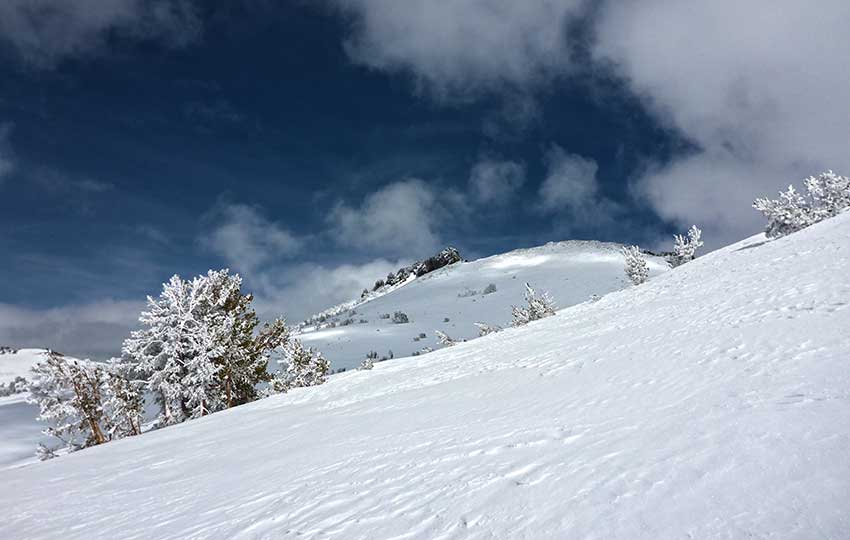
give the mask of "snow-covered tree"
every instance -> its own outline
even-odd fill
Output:
[[[148,297],[148,309],[141,314],[140,321],[145,327],[131,334],[122,348],[124,357],[146,381],[146,389],[157,397],[161,410],[158,421],[160,425],[168,425],[257,399],[256,385],[269,379],[267,368],[270,351],[286,343],[288,332],[282,320],[267,325],[255,336],[258,319],[251,306],[252,296],[241,294],[241,278],[225,269],[186,281],[175,275],[165,284],[159,299]]]
[[[454,346],[457,342],[445,333],[439,330],[435,330],[435,334],[437,338],[438,343],[443,346],[448,347]]]
[[[770,238],[779,237],[795,232],[824,219],[834,216],[850,208],[850,178],[838,175],[830,170],[815,176],[808,177],[804,181],[806,195],[797,192],[791,184],[786,191],[780,192],[779,199],[758,198],[752,206],[761,212],[769,219],[764,233]]]
[[[640,250],[637,246],[623,246],[622,251],[625,258],[625,273],[635,285],[639,285],[645,282],[648,278],[648,266],[645,258]]]
[[[282,393],[294,388],[319,385],[324,383],[330,371],[330,362],[324,358],[320,352],[311,348],[305,348],[299,339],[290,339],[283,348],[283,359],[279,362],[286,366],[284,370],[275,374],[270,381],[270,393]]]
[[[499,327],[486,324],[485,323],[475,322],[474,324],[478,329],[479,333],[479,337],[483,336],[500,331],[502,329]]]
[[[687,231],[687,236],[683,235],[674,235],[674,251],[670,261],[674,267],[693,260],[695,257],[696,250],[705,244],[701,240],[701,230],[694,225]]]
[[[370,370],[374,368],[374,359],[370,357],[368,357],[362,361],[358,368],[358,370]]]
[[[70,452],[106,442],[110,439],[110,427],[102,406],[101,384],[104,377],[103,369],[94,363],[68,359],[59,353],[48,351],[44,360],[37,363],[31,368],[32,377],[29,382],[29,394],[28,401],[39,406],[39,420],[48,423],[45,434],[57,438]],[[38,454],[43,460],[55,455],[54,449],[41,446]]]
[[[555,314],[555,304],[553,299],[545,292],[538,295],[532,287],[527,283],[525,283],[525,294],[526,306],[522,307],[512,306],[512,326],[521,326],[530,322],[544,318]]]
[[[112,439],[127,437],[141,434],[141,426],[143,417],[144,399],[143,391],[144,381],[134,379],[131,367],[122,363],[116,358],[103,371],[101,383],[104,416],[109,420],[109,434]]]

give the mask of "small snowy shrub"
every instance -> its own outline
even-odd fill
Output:
[[[484,288],[483,293],[485,295],[493,293],[497,291],[497,288],[495,284],[491,283]]]
[[[400,311],[395,311],[392,317],[392,322],[396,324],[404,324],[409,323],[409,318],[405,313]]]
[[[435,334],[437,338],[438,343],[443,346],[448,347],[454,346],[457,342],[449,336],[443,332],[435,329]]]
[[[694,259],[696,250],[704,244],[701,240],[701,230],[694,225],[688,231],[687,236],[683,235],[674,235],[674,251],[670,261],[674,267],[681,265]]]
[[[525,298],[527,305],[523,307],[512,306],[512,311],[513,319],[512,326],[521,326],[530,322],[544,318],[555,314],[555,305],[553,299],[545,292],[539,295],[535,291],[527,282],[526,285]]]
[[[483,336],[500,331],[502,329],[497,326],[492,326],[484,323],[476,322],[473,324],[478,328],[479,332],[479,336]]]
[[[373,369],[374,365],[374,360],[371,358],[367,358],[363,360],[358,368],[358,370],[369,370]]]
[[[637,246],[626,246],[622,248],[622,252],[625,258],[625,272],[628,277],[635,285],[639,285],[645,282],[648,278],[648,265],[640,250]]]
[[[832,170],[804,179],[806,195],[798,193],[791,184],[786,191],[780,193],[779,199],[759,198],[753,203],[753,207],[763,213],[768,220],[765,231],[766,236],[770,238],[780,237],[795,232],[815,223],[836,215],[850,208],[850,177],[837,175]]]

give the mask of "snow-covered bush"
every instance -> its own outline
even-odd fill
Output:
[[[28,384],[26,379],[24,377],[16,376],[14,380],[10,381],[6,384],[0,386],[0,397],[5,397],[16,394],[26,392]]]
[[[435,330],[435,333],[438,343],[443,346],[448,347],[454,346],[457,342],[445,333],[439,330]]]
[[[392,317],[392,322],[396,324],[404,324],[409,323],[409,319],[406,313],[399,311],[395,311]]]
[[[850,208],[850,177],[837,175],[832,170],[804,179],[806,195],[797,192],[791,184],[786,191],[780,193],[779,199],[759,198],[753,203],[753,207],[763,213],[769,219],[764,233],[770,238],[780,237],[797,231],[822,220],[836,215]]]
[[[369,370],[373,369],[374,365],[374,361],[372,358],[368,357],[362,361],[358,368],[358,370]]]
[[[288,341],[288,331],[281,320],[265,326],[255,334],[259,321],[251,305],[252,295],[241,295],[241,278],[225,269],[186,281],[175,275],[165,284],[159,299],[148,297],[148,310],[141,314],[140,321],[146,328],[135,331],[125,340],[122,350],[124,359],[145,383],[145,389],[155,395],[160,406],[159,425],[173,424],[257,399],[256,385],[269,379],[267,367],[270,352]]]
[[[530,285],[526,283],[525,299],[527,304],[525,307],[512,306],[512,313],[513,319],[512,326],[521,326],[535,320],[541,319],[555,314],[555,304],[552,298],[545,292],[538,295]]]
[[[492,326],[484,323],[476,322],[473,324],[478,328],[479,332],[479,336],[483,336],[500,331],[502,329],[497,326]]]
[[[639,285],[645,282],[648,278],[648,266],[646,260],[640,250],[637,246],[623,246],[622,251],[625,258],[625,272],[628,277],[635,285]]]
[[[495,284],[491,283],[484,288],[483,293],[485,295],[493,293],[497,291],[497,288]]]
[[[670,261],[674,267],[681,265],[694,259],[696,250],[705,244],[701,240],[701,230],[694,225],[688,231],[687,236],[683,235],[674,235],[674,250]]]
[[[283,349],[283,358],[281,363],[286,365],[285,370],[274,375],[270,383],[271,393],[282,393],[294,388],[314,386],[324,384],[331,369],[329,361],[323,357],[321,353],[311,348],[305,348],[299,339],[290,339]]]

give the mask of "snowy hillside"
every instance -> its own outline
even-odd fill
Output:
[[[529,249],[523,249],[470,262],[457,263],[422,276],[380,296],[351,304],[323,322],[321,326],[306,326],[299,337],[305,344],[316,348],[332,361],[334,368],[354,368],[373,350],[381,358],[409,356],[426,348],[439,349],[434,330],[440,330],[456,340],[478,337],[475,321],[497,326],[509,326],[511,319],[511,306],[523,303],[524,283],[528,282],[539,291],[548,291],[561,309],[587,300],[593,295],[603,295],[630,285],[623,271],[624,261],[619,244],[578,241],[566,241]],[[668,267],[662,258],[647,256],[652,276],[667,271]],[[392,321],[396,312],[405,313],[409,322],[400,324]]]
[[[128,539],[393,538],[847,538],[847,497],[850,492],[850,339],[850,213],[775,241],[754,238],[707,255],[648,282],[566,310],[556,316],[424,356],[378,364],[373,371],[341,373],[322,386],[298,390],[187,423],[4,473],[0,538]]]
[[[29,372],[30,367],[43,358],[45,351],[44,349],[19,349],[6,352],[0,353],[0,386],[4,386],[18,377],[27,377]]]
[[[45,426],[36,421],[38,406],[26,403],[26,393],[19,393],[13,395],[0,397],[0,470],[7,467],[36,460],[34,450],[38,442],[46,442],[49,440],[40,433]],[[0,386],[4,386],[18,377],[28,378],[31,366],[44,358],[45,349],[21,349],[16,351],[0,354]]]

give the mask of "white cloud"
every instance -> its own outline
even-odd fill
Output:
[[[484,159],[475,164],[470,173],[469,184],[470,192],[476,201],[483,204],[505,204],[522,186],[526,179],[526,170],[523,164],[510,161],[499,161]]]
[[[384,259],[377,259],[363,264],[346,264],[331,266],[310,263],[297,265],[266,273],[259,279],[252,280],[250,284],[255,286],[255,303],[258,313],[265,321],[280,316],[286,316],[290,323],[295,323],[332,306],[355,299],[364,288],[371,288],[375,282],[408,263],[404,260],[391,261]]]
[[[676,128],[700,147],[700,153],[677,160],[667,168],[650,170],[636,185],[663,217],[687,224],[695,222],[715,231],[714,242],[734,240],[757,229],[758,217],[749,206],[754,196],[772,193],[789,183],[826,168],[850,171],[850,154],[846,149],[850,136],[850,40],[846,39],[850,20],[850,4],[843,0],[826,0],[815,3],[763,0],[742,3],[732,0],[720,0],[680,3],[658,0],[634,2],[609,2],[600,14],[597,58],[611,61],[658,118]]]
[[[336,0],[343,9],[354,16],[355,24],[345,47],[348,54],[356,62],[380,70],[405,72],[413,75],[421,86],[441,98],[463,98],[482,92],[500,91],[504,89],[523,90],[549,80],[553,75],[568,71],[570,53],[565,37],[565,25],[585,4],[585,0],[548,0],[528,2],[512,0],[466,0],[443,2],[428,0]]]
[[[265,218],[256,207],[241,204],[224,204],[213,210],[213,222],[211,231],[201,238],[201,244],[224,258],[232,269],[243,272],[253,272],[264,262],[294,255],[301,247],[302,241],[280,225]]]
[[[17,348],[31,347],[38,348],[51,348],[70,355],[104,360],[119,355],[122,341],[138,324],[137,320],[145,302],[104,300],[91,303],[39,310],[19,307],[0,303],[0,344]]]
[[[595,205],[598,191],[598,183],[596,177],[598,167],[595,161],[573,154],[567,154],[560,146],[553,145],[546,153],[544,160],[547,166],[547,174],[539,190],[539,205],[541,210],[545,212],[553,212],[568,209],[574,213],[583,213],[587,207]]]
[[[4,0],[0,5],[0,43],[11,47],[27,63],[41,67],[51,67],[64,58],[100,53],[111,33],[142,39],[154,39],[172,46],[180,46],[194,39],[199,34],[199,21],[192,0]]]
[[[444,201],[440,199],[434,189],[425,182],[418,179],[408,179],[387,185],[367,196],[358,208],[340,204],[332,211],[329,218],[333,234],[337,242],[351,247],[363,248],[390,255],[407,255],[421,258],[437,250],[441,246],[437,229],[441,218],[445,216]]]
[[[11,124],[5,123],[0,123],[0,184],[2,184],[4,180],[15,168],[14,157],[9,140],[12,127]]]

